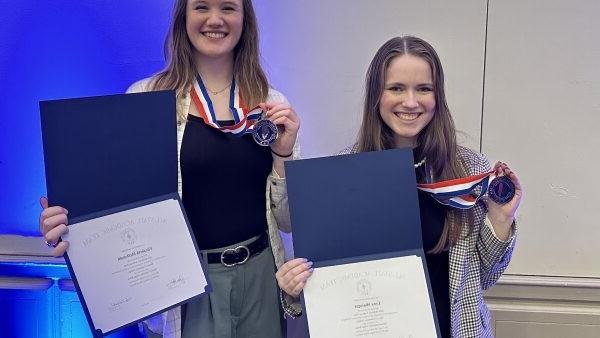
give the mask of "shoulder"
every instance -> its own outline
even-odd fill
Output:
[[[269,90],[267,98],[267,102],[278,102],[289,103],[289,102],[286,97],[282,93],[277,90],[273,88],[269,88]]]
[[[131,85],[129,87],[126,92],[127,93],[135,93],[146,92],[150,90],[150,85],[154,78],[152,77],[148,77],[135,82]]]
[[[353,154],[358,152],[358,145],[356,142],[355,144],[348,146],[339,151],[336,155],[342,155]]]
[[[472,149],[458,145],[457,150],[457,154],[459,159],[463,165],[468,176],[469,175],[475,175],[483,173],[491,170],[491,167],[489,161],[485,155],[478,152]]]

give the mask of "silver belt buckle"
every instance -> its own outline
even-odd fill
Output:
[[[250,254],[248,247],[244,245],[240,245],[235,248],[230,248],[223,251],[220,256],[220,260],[223,265],[227,267],[232,267],[238,265],[240,265],[246,263],[249,258]],[[244,258],[241,262],[235,262],[231,264],[226,263],[224,260],[226,254],[228,253],[232,253],[234,254],[238,252],[242,249],[246,251],[246,255]]]

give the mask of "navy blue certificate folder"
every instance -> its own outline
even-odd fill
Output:
[[[306,258],[314,263],[314,267],[320,267],[395,257],[414,255],[421,257],[423,263],[425,258],[422,241],[419,206],[412,149],[394,149],[389,150],[292,161],[285,162],[286,177],[295,256]],[[426,272],[426,276],[434,319],[436,315],[429,280]]]
[[[68,209],[70,226],[75,227],[77,223],[166,200],[177,200],[190,233],[192,233],[179,198],[177,178],[178,174],[176,108],[174,91],[158,91],[152,92],[45,101],[40,101],[40,109],[48,201],[51,206],[61,205]],[[65,258],[94,336],[103,336],[134,322],[103,332],[95,326],[89,307],[85,300],[72,263],[74,259],[67,254]],[[137,320],[141,320],[182,303],[177,303]],[[193,234],[191,236],[197,255],[198,249]],[[204,291],[210,291],[209,285]]]
[[[314,262],[344,259],[358,256],[377,255],[408,250],[422,249],[422,244],[418,198],[411,150],[403,149],[396,149],[377,152],[371,152],[286,162],[286,174],[290,213],[292,224],[295,256],[308,258]]]
[[[177,156],[175,98],[171,91],[156,92],[46,101],[40,103],[47,190],[50,205],[68,206],[70,219],[159,196],[177,192]]]

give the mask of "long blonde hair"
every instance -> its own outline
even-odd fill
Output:
[[[171,25],[164,46],[165,58],[167,62],[166,68],[154,76],[150,84],[150,90],[175,90],[178,103],[186,95],[195,79],[197,72],[194,60],[194,49],[188,37],[186,29],[186,12],[187,0],[177,0],[174,6]],[[260,63],[258,29],[256,16],[251,0],[243,0],[243,26],[241,36],[239,41],[234,49],[234,63],[233,70],[234,78],[248,107],[253,107],[267,98],[269,89],[269,83]],[[187,112],[183,112],[178,109],[178,115],[180,119],[184,119]]]
[[[357,148],[358,152],[374,151],[394,148],[394,132],[385,124],[380,114],[380,101],[385,85],[385,73],[390,63],[395,57],[408,54],[425,60],[431,68],[436,107],[432,120],[418,135],[415,152],[419,158],[426,157],[428,167],[435,181],[451,179],[466,176],[466,171],[458,156],[455,126],[446,101],[444,87],[444,75],[441,63],[437,54],[432,46],[422,39],[412,36],[404,36],[390,39],[377,51],[368,69],[366,77],[366,90],[363,111],[363,117],[358,136]],[[442,234],[438,242],[431,252],[437,253],[452,245],[456,244],[463,229],[463,223],[472,224],[473,212],[456,209],[452,209],[447,212],[447,216]]]

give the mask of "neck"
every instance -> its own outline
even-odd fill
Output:
[[[232,54],[224,57],[212,58],[204,56],[196,55],[195,61],[196,63],[196,68],[206,86],[211,89],[216,90],[226,86],[232,81],[233,75],[233,53]]]
[[[395,148],[416,148],[416,137],[410,138],[400,137],[396,135],[395,134],[394,141]]]

